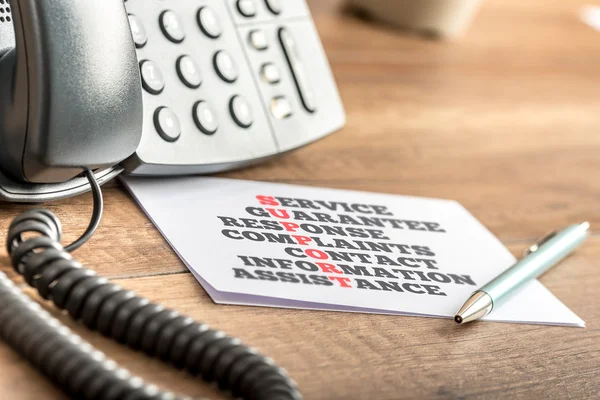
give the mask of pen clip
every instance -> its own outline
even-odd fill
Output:
[[[523,252],[523,257],[525,257],[539,250],[540,247],[545,243],[557,235],[558,231],[552,231],[544,236],[540,239],[534,244]]]

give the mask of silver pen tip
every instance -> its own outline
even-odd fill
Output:
[[[477,291],[468,299],[455,315],[454,321],[459,324],[463,324],[481,318],[490,313],[493,307],[493,303],[491,297],[485,292],[481,291]]]

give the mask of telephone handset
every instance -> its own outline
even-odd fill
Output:
[[[275,363],[233,338],[135,295],[96,275],[69,255],[90,238],[100,222],[103,206],[100,185],[123,172],[140,175],[170,175],[218,172],[250,165],[310,143],[344,126],[344,111],[314,24],[304,0],[51,0],[0,0],[0,200],[32,202],[60,199],[93,190],[94,210],[90,225],[81,237],[67,246],[61,245],[61,226],[57,216],[46,210],[29,210],[13,220],[5,244],[15,270],[45,298],[89,328],[203,378],[236,397],[259,399],[301,399],[295,384]],[[0,272],[0,336],[75,399],[180,399],[130,376],[54,320]]]
[[[80,173],[82,165],[112,176],[116,165],[136,150],[141,136],[143,109],[137,61],[126,14],[121,1],[83,2],[71,0],[46,1],[24,0],[3,0],[0,4],[0,129],[0,196],[7,200],[28,202],[53,199],[75,194],[90,188],[69,180]]]
[[[219,172],[251,165],[302,146],[329,134],[345,125],[345,114],[324,52],[305,0],[131,0],[123,1],[84,2],[69,0],[46,2],[30,0],[4,0],[0,7],[0,80],[0,114],[0,200],[33,202],[57,199],[75,195],[90,190],[86,180],[79,176],[81,166],[90,167],[102,183],[122,172],[139,175],[169,175]]]

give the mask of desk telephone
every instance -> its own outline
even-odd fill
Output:
[[[0,0],[0,200],[22,202],[38,202],[60,199],[92,190],[94,203],[93,217],[83,236],[67,246],[60,245],[61,224],[55,215],[44,209],[29,210],[12,221],[7,237],[7,249],[14,267],[39,294],[89,328],[203,378],[236,397],[252,399],[297,399],[302,397],[293,381],[275,363],[233,338],[118,287],[84,267],[69,254],[90,239],[100,221],[103,206],[100,185],[121,173],[144,175],[167,175],[211,173],[247,166],[310,143],[344,126],[344,111],[324,52],[305,0],[9,0]],[[62,326],[0,273],[0,336],[75,399],[179,399],[129,375]]]

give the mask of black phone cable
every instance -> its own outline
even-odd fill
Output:
[[[86,169],[84,172],[92,188],[94,203],[93,217],[84,234],[72,244],[63,248],[60,243],[62,231],[59,219],[48,210],[38,209],[27,211],[15,218],[10,226],[7,238],[7,248],[14,268],[38,293],[87,327],[130,347],[162,360],[216,385],[233,397],[251,400],[298,400],[302,397],[295,384],[282,369],[253,349],[242,344],[239,340],[134,294],[99,276],[93,271],[84,267],[69,254],[83,244],[92,236],[100,221],[103,205],[101,190],[92,172]],[[178,400],[183,398],[144,383],[140,378],[134,377],[71,331],[15,286],[5,274],[0,273],[0,337],[21,354],[73,398],[96,400]]]

